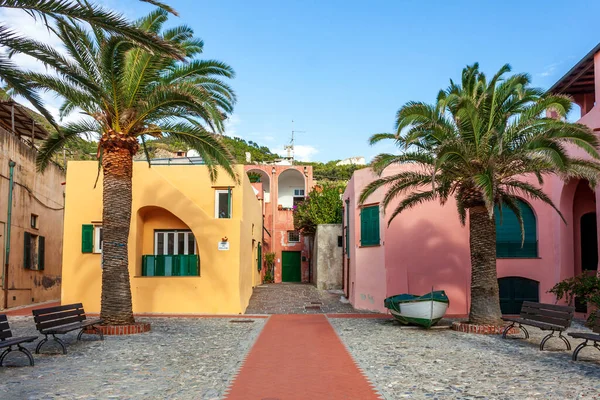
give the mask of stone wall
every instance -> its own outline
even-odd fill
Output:
[[[342,247],[338,245],[338,237],[342,236],[342,224],[324,224],[318,225],[314,243],[314,253],[313,257],[314,263],[314,273],[313,280],[319,289],[324,289],[328,290],[337,289],[342,289],[343,265],[343,260]]]

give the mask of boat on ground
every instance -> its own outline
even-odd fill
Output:
[[[384,300],[384,306],[389,309],[394,318],[403,324],[411,324],[429,328],[439,322],[445,314],[449,304],[449,300],[445,292],[441,291],[433,291],[424,295],[420,296],[409,294],[401,294],[389,297]]]

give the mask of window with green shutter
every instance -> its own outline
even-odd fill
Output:
[[[501,214],[497,205],[495,209],[496,239],[496,254],[497,258],[534,258],[538,257],[537,233],[537,227],[535,214],[529,205],[522,201],[518,201],[524,225],[524,241],[522,240],[520,224],[514,212],[504,205]]]
[[[345,250],[347,259],[348,258],[350,258],[350,211],[349,202],[347,199],[346,204],[346,220],[345,233],[346,240],[345,242],[346,248]]]
[[[361,220],[361,246],[374,246],[380,244],[379,211],[379,205],[362,207],[360,216]]]
[[[258,271],[261,271],[262,267],[262,247],[260,241],[257,246],[257,261]]]
[[[83,224],[82,227],[82,253],[92,253],[94,249],[94,226],[90,224]]]

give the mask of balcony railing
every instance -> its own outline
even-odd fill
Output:
[[[524,243],[518,242],[496,242],[496,258],[538,258],[538,245],[537,241],[526,241]]]
[[[142,258],[142,276],[199,276],[199,264],[197,255],[144,255]]]

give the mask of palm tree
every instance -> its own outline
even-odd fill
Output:
[[[90,33],[75,22],[58,19],[56,30],[65,47],[69,57],[62,57],[58,76],[28,72],[26,76],[38,88],[52,91],[66,99],[60,109],[61,117],[76,111],[82,112],[87,118],[64,125],[43,144],[38,154],[38,168],[43,170],[56,152],[82,135],[98,137],[98,153],[103,175],[103,261],[101,316],[107,324],[127,324],[133,322],[128,266],[128,240],[132,203],[132,180],[133,156],[142,146],[148,156],[145,144],[147,138],[166,136],[181,141],[199,152],[206,164],[213,180],[217,177],[217,166],[221,166],[227,174],[237,179],[229,152],[214,131],[222,132],[225,116],[231,113],[235,97],[233,90],[220,78],[232,78],[234,73],[230,66],[219,61],[198,59],[197,55],[202,52],[203,42],[193,36],[193,32],[189,27],[180,26],[162,31],[162,27],[167,19],[167,12],[160,8],[138,21],[137,26],[143,31],[156,33],[164,40],[185,49],[185,62],[179,62],[170,57],[151,53],[121,35],[105,33],[99,30]]]
[[[130,23],[122,15],[90,3],[86,0],[77,1],[63,0],[0,0],[0,8],[15,9],[22,10],[34,18],[40,18],[50,30],[52,27],[51,22],[57,18],[69,18],[90,24],[92,28],[120,34],[134,41],[139,45],[151,51],[169,54],[175,57],[182,57],[181,50],[163,41],[158,37],[150,32],[145,32]],[[43,53],[37,50],[44,45],[23,36],[0,22],[0,45],[10,52],[0,52],[0,79],[12,88],[15,94],[21,95],[25,98],[56,127],[53,117],[44,107],[38,95],[29,85],[16,64],[11,59],[11,54],[18,53],[28,54],[48,65],[57,66],[55,56],[61,54],[55,53],[49,46]],[[139,0],[149,3],[158,5],[166,11],[176,14],[174,10],[166,5],[153,0]]]
[[[480,72],[478,63],[463,69],[461,84],[451,82],[448,88],[439,92],[436,103],[432,105],[420,102],[408,102],[396,113],[396,133],[374,134],[370,139],[371,144],[388,139],[393,140],[401,150],[400,154],[380,154],[373,160],[373,169],[381,175],[385,168],[393,164],[410,164],[414,167],[387,177],[382,177],[369,184],[361,194],[360,201],[364,202],[376,190],[382,187],[388,188],[381,205],[386,208],[396,199],[401,199],[391,214],[389,222],[402,212],[424,202],[436,200],[443,204],[451,197],[455,197],[460,221],[464,226],[468,212],[469,220],[471,264],[471,299],[470,322],[480,324],[501,324],[496,267],[496,238],[494,209],[506,207],[515,213],[524,236],[522,217],[518,203],[519,196],[547,203],[560,213],[549,197],[532,180],[541,186],[548,175],[557,175],[564,179],[575,177],[588,179],[591,185],[595,185],[600,168],[597,137],[584,125],[567,122],[564,118],[571,108],[571,98],[547,93],[530,86],[530,77],[524,73],[505,77],[511,68],[506,64],[488,81],[484,73]],[[570,145],[585,150],[590,157],[581,158],[570,155]],[[548,110],[554,110],[562,119],[547,118],[544,113]]]

